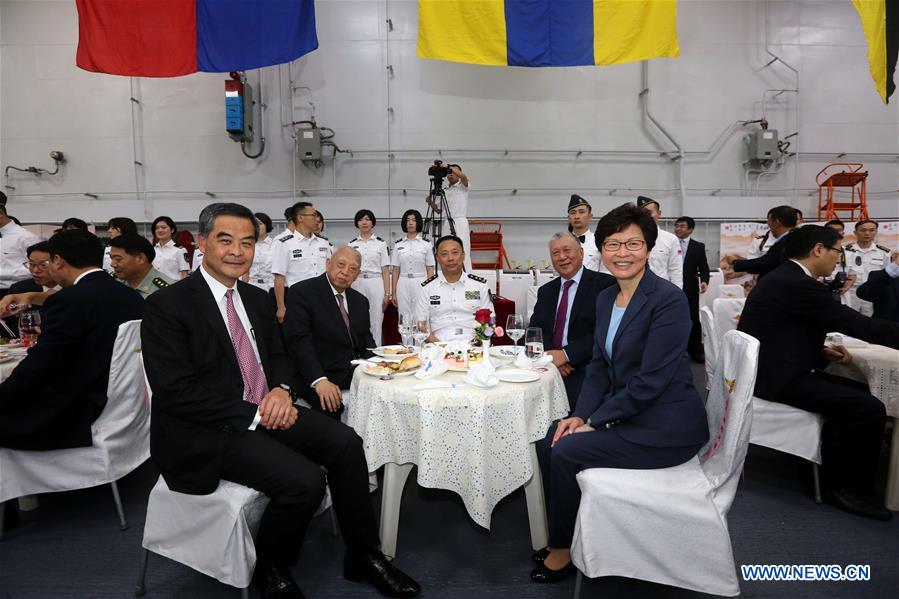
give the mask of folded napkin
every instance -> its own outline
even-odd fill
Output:
[[[444,361],[444,351],[438,346],[434,344],[427,344],[422,349],[419,355],[422,364],[420,369],[416,372],[414,376],[420,379],[428,379],[436,377],[446,372],[449,368],[448,364]]]
[[[515,357],[514,365],[518,368],[529,370],[547,366],[552,362],[552,357],[548,355],[544,355],[535,360],[527,357],[523,351]]]
[[[498,385],[499,381],[496,375],[496,369],[492,362],[486,360],[482,360],[469,367],[468,373],[463,379],[464,382],[479,387],[488,388]]]

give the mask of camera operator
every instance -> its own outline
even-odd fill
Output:
[[[446,178],[448,185],[444,191],[449,214],[444,216],[452,219],[453,229],[446,228],[442,231],[442,235],[453,234],[463,240],[464,258],[464,267],[467,272],[472,272],[470,252],[470,236],[467,213],[469,190],[469,180],[458,164],[445,164],[437,159],[429,170],[429,174],[443,166],[446,170]],[[436,214],[442,214],[442,207],[433,195],[429,195],[426,201]]]

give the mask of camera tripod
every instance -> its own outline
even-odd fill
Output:
[[[456,235],[456,231],[454,221],[448,205],[445,193],[442,186],[442,178],[432,177],[431,179],[430,200],[423,225],[422,235],[426,240],[430,232],[432,246],[442,236],[446,234]],[[446,220],[449,226],[449,231],[443,231],[443,221]],[[432,202],[437,204],[439,210],[435,210]]]

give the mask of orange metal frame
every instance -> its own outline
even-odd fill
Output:
[[[470,227],[470,239],[472,267],[476,269],[503,269],[503,261],[511,270],[511,264],[503,244],[502,224],[498,221],[472,221],[468,222]],[[496,252],[495,260],[486,262],[475,260],[475,252]],[[495,229],[486,231],[475,229],[479,227],[495,227]]]
[[[864,163],[831,163],[821,170],[816,177],[816,183],[819,187],[818,202],[818,220],[830,220],[839,218],[839,212],[848,213],[848,220],[853,221],[867,219],[866,182],[869,172],[861,170]],[[835,201],[835,188],[849,188],[851,192],[851,201]],[[831,171],[836,167],[844,167],[838,172]]]

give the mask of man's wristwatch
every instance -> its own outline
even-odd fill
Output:
[[[288,394],[292,403],[296,403],[297,399],[296,395],[293,390],[289,385],[283,383],[278,385],[281,389],[286,390]]]

